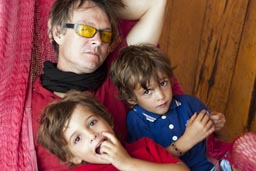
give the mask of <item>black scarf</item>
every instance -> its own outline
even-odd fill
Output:
[[[56,64],[49,61],[45,61],[44,63],[44,67],[43,69],[44,73],[41,77],[41,80],[43,87],[53,92],[60,92],[65,93],[70,90],[74,90],[73,89],[82,91],[89,90],[95,90],[100,86],[101,86],[106,77],[107,70],[106,63],[105,63],[93,73],[85,74],[78,74],[71,72],[64,72],[58,69]]]

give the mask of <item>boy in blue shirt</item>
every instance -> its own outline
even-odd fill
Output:
[[[219,132],[224,126],[225,122],[225,118],[224,114],[215,112],[210,113],[206,106],[197,98],[192,96],[186,95],[173,96],[172,91],[172,69],[170,66],[170,62],[166,56],[156,47],[149,44],[142,44],[127,47],[121,50],[119,56],[112,66],[110,71],[110,75],[112,80],[119,91],[119,95],[121,99],[126,101],[133,109],[127,114],[128,141],[133,142],[142,137],[149,137],[167,149],[172,154],[180,158],[189,166],[192,171],[206,171],[215,170],[214,164],[207,160],[206,149],[206,139],[210,134]]]

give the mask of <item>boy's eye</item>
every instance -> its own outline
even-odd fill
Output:
[[[144,90],[143,94],[147,94],[145,95],[150,94],[150,90],[148,89],[144,89]]]
[[[97,120],[92,120],[89,124],[89,126],[94,126],[97,122]]]
[[[168,81],[166,80],[160,82],[160,86],[163,87],[167,85]]]
[[[74,141],[74,144],[77,144],[81,139],[81,137],[79,136],[77,136]]]

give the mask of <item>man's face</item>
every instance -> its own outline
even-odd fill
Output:
[[[73,163],[78,164],[82,162],[80,161],[85,161],[90,163],[101,164],[109,164],[109,162],[105,160],[100,157],[100,152],[101,144],[105,141],[109,140],[101,134],[104,132],[108,132],[114,134],[112,127],[101,117],[97,115],[92,112],[87,108],[78,105],[73,112],[69,122],[65,124],[66,126],[64,133],[65,139],[67,140],[69,148],[74,156],[75,156],[72,160]]]
[[[91,73],[98,69],[106,59],[109,53],[109,49],[110,43],[104,43],[101,39],[99,31],[96,33],[94,37],[90,38],[86,38],[78,35],[75,30],[71,28],[67,28],[65,33],[60,35],[60,37],[55,37],[55,40],[58,39],[57,43],[59,44],[59,51],[58,62],[57,66],[59,70],[73,72],[78,74],[85,73]],[[83,6],[78,9],[75,9],[71,17],[71,21],[68,23],[77,24],[82,24],[91,26],[99,30],[104,30],[111,31],[111,25],[109,21],[108,17],[105,12],[101,10],[101,9],[91,2],[86,2]]]

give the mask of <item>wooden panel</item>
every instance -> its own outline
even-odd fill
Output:
[[[235,0],[219,1],[212,0],[208,1],[206,14],[205,15],[204,26],[200,43],[199,58],[196,77],[196,85],[194,90],[194,94],[201,98],[211,109],[216,110],[221,112],[225,112],[226,106],[228,102],[229,90],[231,83],[233,75],[234,66],[236,62],[237,55],[245,18],[247,10],[248,0],[239,1]]]
[[[230,89],[229,103],[227,104],[227,108],[226,115],[228,119],[227,122],[227,132],[229,139],[231,139],[238,135],[243,131],[251,130],[256,132],[255,116],[256,108],[256,61],[256,0],[251,0],[248,7],[248,13],[246,17],[244,26],[243,35],[240,44],[239,52],[234,70],[234,75]]]
[[[193,1],[179,0],[169,0],[164,28],[160,43],[161,47],[169,56],[172,62],[172,66],[178,66],[174,72],[178,79],[181,83],[186,93],[192,94],[202,99],[210,109],[222,112],[226,114],[227,122],[227,127],[224,131],[226,134],[226,140],[230,140],[234,137],[246,130],[250,130],[256,132],[256,121],[255,117],[256,113],[256,87],[255,83],[256,75],[256,39],[256,0],[244,0],[240,1],[234,0],[224,0],[220,1],[210,0],[206,1],[202,0]]]
[[[199,46],[200,40],[200,36],[203,23],[203,19],[205,10],[206,1],[204,0],[189,1],[185,0],[168,0],[168,6],[166,15],[166,19],[160,43],[161,48],[168,54],[171,59],[172,66],[178,66],[174,71],[175,75],[178,77],[181,84],[186,92],[190,94],[192,93],[193,88],[197,62],[197,54]]]

